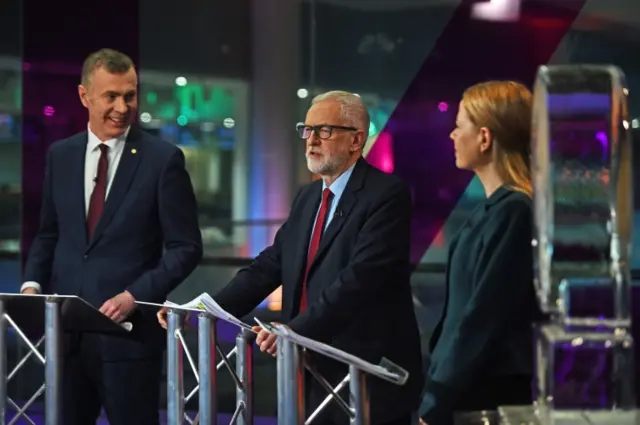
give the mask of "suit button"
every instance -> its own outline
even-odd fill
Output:
[[[83,257],[85,260],[88,259],[88,255],[84,255]]]

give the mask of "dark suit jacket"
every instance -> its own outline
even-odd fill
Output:
[[[411,200],[408,186],[396,177],[379,171],[361,159],[356,165],[336,209],[343,213],[333,217],[323,236],[308,278],[308,309],[302,314],[298,314],[304,268],[313,224],[321,199],[322,181],[318,180],[302,188],[294,200],[289,217],[279,230],[272,245],[259,254],[250,266],[242,270],[216,297],[221,306],[236,316],[245,316],[282,283],[283,289],[282,308],[283,320],[297,333],[331,345],[377,364],[383,356],[395,362],[409,371],[411,377],[405,386],[398,387],[375,378],[370,378],[372,419],[375,423],[392,419],[417,409],[423,381],[419,335],[413,305],[410,284],[410,240]],[[313,356],[319,371],[335,385],[347,374],[346,368],[341,364]]]
[[[167,295],[193,271],[202,257],[202,240],[198,223],[196,202],[182,152],[179,148],[133,127],[130,131],[100,220],[96,228],[93,240],[88,241],[85,223],[84,166],[88,135],[84,132],[53,144],[48,153],[43,195],[40,230],[31,247],[23,280],[41,283],[44,293],[78,295],[97,308],[107,300],[127,289],[138,301],[164,302]],[[152,311],[146,312],[137,309],[128,320],[134,325],[130,338],[104,337],[99,338],[105,360],[115,360],[157,356],[163,344],[163,334]]]
[[[501,404],[512,404],[517,401],[523,404],[531,402],[531,381],[533,366],[533,347],[532,322],[541,318],[533,286],[532,209],[530,198],[524,194],[502,187],[476,208],[469,219],[450,244],[446,285],[446,303],[441,319],[434,332],[431,341],[432,354],[421,415],[429,425],[448,424],[453,410],[489,410]]]

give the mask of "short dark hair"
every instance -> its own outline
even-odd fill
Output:
[[[130,70],[134,65],[130,57],[123,53],[112,49],[105,48],[90,54],[85,60],[83,64],[81,79],[81,84],[85,86],[90,83],[90,79],[95,70],[99,68],[105,68],[105,70],[112,74],[123,74]]]

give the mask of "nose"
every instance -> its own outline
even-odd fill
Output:
[[[320,139],[317,136],[313,130],[310,135],[307,139],[307,145],[310,146],[316,146],[320,143]]]
[[[450,134],[449,136],[452,141],[455,141],[455,130],[453,130]]]
[[[123,114],[127,112],[128,108],[127,104],[123,98],[122,97],[118,97],[116,101],[115,100],[114,110],[119,113]]]

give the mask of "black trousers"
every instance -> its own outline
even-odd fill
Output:
[[[161,352],[157,358],[111,362],[107,362],[101,359],[100,345],[96,335],[85,334],[76,336],[73,347],[64,359],[62,419],[63,425],[94,425],[103,407],[110,425],[159,425],[159,403],[162,360]]]

